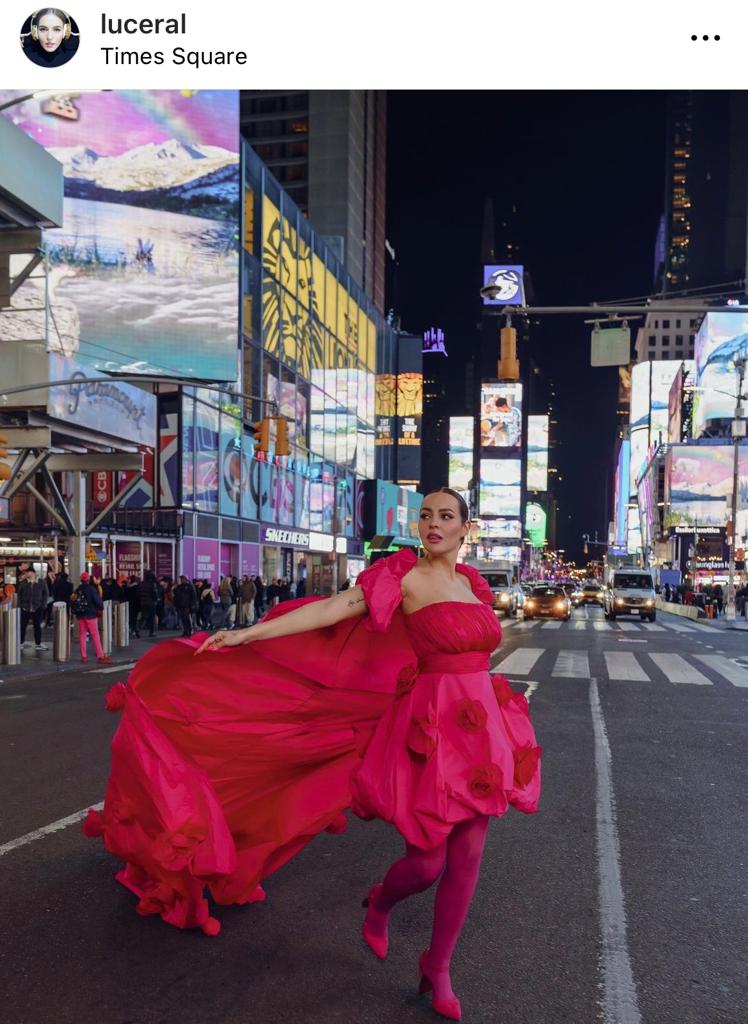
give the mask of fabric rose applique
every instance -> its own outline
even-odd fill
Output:
[[[397,677],[396,696],[403,696],[411,692],[415,685],[418,675],[418,665],[414,663],[407,665],[401,669]]]
[[[430,702],[426,716],[412,718],[406,741],[410,754],[418,758],[427,760],[432,757],[437,748],[438,734],[433,706]]]
[[[468,788],[472,796],[478,799],[487,799],[500,789],[502,784],[502,771],[494,762],[472,768],[468,779]]]
[[[456,721],[459,727],[468,732],[478,732],[485,728],[487,720],[487,713],[483,704],[477,700],[473,700],[468,698],[458,702],[456,709]]]

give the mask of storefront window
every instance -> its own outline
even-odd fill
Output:
[[[194,400],[185,394],[182,403],[182,436],[181,440],[182,454],[182,502],[185,507],[194,507]]]

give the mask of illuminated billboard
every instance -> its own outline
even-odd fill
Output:
[[[480,459],[479,510],[482,517],[494,516],[513,517],[520,517],[521,499],[521,461],[517,459]]]
[[[172,375],[225,381],[237,379],[239,319],[238,226],[240,213],[239,92],[227,90],[121,90],[81,94],[70,101],[75,117],[42,112],[43,101],[31,98],[11,106],[8,117],[63,165],[65,198],[62,227],[45,232],[53,323],[50,329],[50,348],[83,363],[89,370]],[[43,304],[43,277],[25,282],[19,299],[26,307]],[[13,101],[19,94],[0,91],[0,103]]]
[[[724,526],[729,518],[733,476],[733,446],[726,444],[716,445],[673,445],[669,453],[666,472],[668,504],[665,526]],[[748,519],[748,450],[741,448],[739,463],[738,508],[745,507],[738,515],[738,533],[742,535],[745,531],[744,521]]]
[[[696,386],[693,405],[693,437],[701,437],[711,420],[733,419],[736,400],[737,376],[734,364],[735,359],[748,357],[748,313],[707,313],[695,338],[695,360]]]
[[[396,414],[396,375],[389,373],[376,375],[376,397],[375,404],[376,426],[376,438],[375,442],[377,446],[390,446],[394,444],[394,422]]]
[[[515,450],[520,448],[522,441],[522,383],[499,384],[495,383],[482,383],[481,390],[480,442],[481,449]]]
[[[483,298],[483,305],[525,305],[524,286],[524,268],[520,265],[494,265],[484,265],[483,272],[484,287],[493,286],[498,289],[496,298]]]
[[[474,417],[450,417],[449,422],[448,484],[452,488],[459,491],[468,491],[473,475],[473,453]]]
[[[528,502],[525,514],[525,529],[532,545],[537,548],[543,547],[547,541],[547,513],[540,505],[534,502]]]
[[[628,506],[630,470],[630,443],[629,439],[624,439],[620,444],[616,473],[615,500],[615,536],[614,545],[617,553],[625,553],[627,548],[628,530]]]
[[[631,448],[629,495],[636,495],[636,481],[644,470],[650,447],[668,441],[670,388],[682,365],[687,373],[694,366],[691,360],[660,360],[635,364],[632,369],[630,416]]]
[[[532,415],[528,417],[527,442],[527,489],[534,491],[547,491],[548,484],[549,417],[545,415]]]
[[[480,538],[488,538],[503,541],[520,541],[522,537],[522,525],[520,519],[512,519],[500,517],[495,519],[478,519],[477,523],[478,527],[478,534]]]

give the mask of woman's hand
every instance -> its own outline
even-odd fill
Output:
[[[247,630],[229,631],[220,630],[208,637],[195,652],[195,655],[203,653],[205,651],[215,651],[225,647],[239,646],[247,642],[250,638]]]

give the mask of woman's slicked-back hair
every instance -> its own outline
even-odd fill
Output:
[[[470,516],[470,512],[467,503],[460,493],[450,487],[444,486],[431,493],[444,493],[449,495],[456,500],[461,518],[463,523],[469,522]]]

